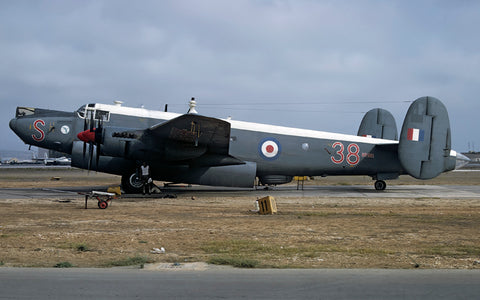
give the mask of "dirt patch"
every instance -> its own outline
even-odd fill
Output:
[[[480,199],[390,199],[340,198],[306,197],[298,198],[276,198],[279,214],[263,216],[250,212],[254,207],[254,197],[201,197],[181,197],[174,199],[143,199],[124,197],[113,201],[108,209],[102,210],[95,208],[84,210],[84,197],[68,195],[53,199],[0,200],[0,264],[7,266],[51,267],[64,261],[79,267],[106,267],[129,264],[162,263],[173,266],[177,263],[227,261],[252,262],[254,267],[347,268],[480,268],[480,238],[477,231],[480,226]],[[76,183],[80,185],[90,182],[86,172],[65,170],[61,175],[53,171],[61,180],[50,181],[51,171],[9,174],[1,173],[0,178],[1,187],[25,186],[26,178],[33,176],[42,187]],[[475,184],[479,182],[476,174],[464,178],[460,173],[450,173],[445,181]],[[101,174],[91,174],[94,185],[113,183],[118,184],[119,177]],[[330,184],[346,184],[347,177],[338,177],[336,183],[332,177]],[[165,253],[154,254],[153,248],[165,248]],[[353,185],[357,179],[363,185],[364,178],[352,178]]]
[[[120,185],[120,176],[113,175],[77,169],[67,168],[0,168],[0,188],[40,188],[47,187],[52,188],[57,187],[80,186],[116,185]]]

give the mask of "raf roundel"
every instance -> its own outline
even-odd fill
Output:
[[[281,150],[281,148],[280,144],[276,139],[272,138],[267,138],[263,140],[262,140],[259,145],[259,152],[262,157],[263,158],[267,160],[273,160],[277,159],[280,154]]]

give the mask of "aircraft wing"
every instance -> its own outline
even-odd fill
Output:
[[[145,131],[144,137],[152,147],[163,150],[163,159],[173,162],[178,161],[189,161],[189,164],[199,166],[212,166],[227,165],[244,164],[244,162],[229,155],[230,131],[230,123],[219,119],[193,114],[185,114],[169,121],[153,126]]]

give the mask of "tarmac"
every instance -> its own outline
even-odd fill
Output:
[[[18,268],[0,268],[0,299],[85,299],[89,298],[102,299],[240,299],[476,299],[480,291],[480,270],[394,270],[372,269],[365,270],[305,269],[231,269],[196,271],[154,271],[134,269],[44,269]]]
[[[253,189],[241,189],[195,186],[191,187],[187,186],[174,186],[164,189],[161,195],[156,194],[148,195],[128,195],[127,197],[132,198],[141,197],[158,198],[164,195],[171,194],[191,197],[200,195],[204,197],[213,196],[218,197],[223,195],[228,196],[241,197],[245,196],[252,197],[262,197],[268,195],[276,197],[299,198],[322,197],[340,198],[357,197],[380,198],[431,198],[446,199],[450,198],[461,199],[480,199],[480,185],[396,185],[388,186],[385,191],[376,191],[373,186],[365,185],[343,185],[341,186],[306,186],[302,189],[297,190],[296,186],[283,186],[266,189],[261,188]],[[67,195],[76,195],[94,190],[104,191],[108,188],[104,186],[99,186],[95,187],[70,187],[51,189],[53,188],[0,188],[0,199],[30,199],[53,198],[60,198]]]

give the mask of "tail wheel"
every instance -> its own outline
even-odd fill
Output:
[[[126,174],[122,176],[122,186],[124,191],[129,194],[140,193],[142,192],[143,185],[143,181],[139,178],[135,172],[127,174]]]
[[[377,180],[374,185],[374,186],[377,191],[381,191],[385,190],[387,185],[385,181],[381,180]]]

